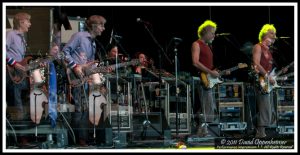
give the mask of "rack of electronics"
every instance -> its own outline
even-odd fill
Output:
[[[216,97],[218,106],[219,120],[220,128],[221,132],[230,131],[243,131],[247,128],[247,123],[245,121],[245,114],[244,93],[244,86],[243,82],[225,82],[220,84],[215,88],[216,92]]]
[[[276,105],[277,125],[277,132],[280,134],[294,134],[294,90],[294,86],[292,85],[284,85],[286,86],[281,86],[281,87],[275,90]]]

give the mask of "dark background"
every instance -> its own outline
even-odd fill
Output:
[[[100,6],[93,5],[89,6],[55,6],[55,18],[59,18],[62,14],[72,17],[78,17],[85,18],[91,15],[96,14],[104,16],[107,20],[106,29],[101,37],[97,38],[104,46],[108,45],[112,29],[114,29],[114,34],[122,36],[120,43],[124,50],[121,49],[121,53],[128,53],[132,58],[135,52],[139,51],[143,51],[149,56],[154,59],[155,65],[159,69],[159,55],[162,47],[162,68],[173,73],[175,69],[174,61],[175,55],[174,49],[175,45],[172,39],[174,36],[183,39],[177,46],[178,52],[179,71],[194,74],[191,58],[191,46],[192,42],[198,39],[197,34],[197,29],[207,18],[217,23],[217,29],[216,33],[229,33],[232,35],[216,37],[213,43],[214,61],[215,66],[221,70],[233,67],[240,63],[244,63],[251,64],[251,47],[245,50],[245,43],[254,44],[258,43],[258,35],[260,30],[263,25],[269,23],[274,24],[277,30],[277,37],[289,37],[291,38],[278,39],[274,45],[275,49],[274,52],[275,64],[278,69],[285,66],[294,60],[294,6],[197,6]],[[234,72],[228,78],[234,78],[240,81],[247,80],[248,74],[248,69],[244,69]],[[148,27],[150,31],[158,42],[158,44],[153,40],[143,24],[137,22],[137,17],[150,23]],[[22,7],[8,7],[11,9],[22,9]]]

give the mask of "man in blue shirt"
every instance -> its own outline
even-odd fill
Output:
[[[86,21],[86,25],[87,31],[82,32],[78,32],[72,35],[70,39],[63,49],[65,56],[65,60],[67,63],[67,67],[71,69],[76,76],[81,79],[85,76],[84,73],[84,66],[94,61],[95,59],[96,45],[94,41],[97,36],[101,36],[102,32],[105,30],[105,26],[106,20],[103,16],[95,15],[91,15]],[[78,143],[82,146],[87,146],[88,134],[88,116],[87,107],[88,94],[87,96],[88,88],[87,90],[88,85],[86,83],[82,86],[78,87],[73,87],[71,91],[74,103],[75,103],[75,111],[74,116],[72,122],[73,126],[78,132],[79,139]]]

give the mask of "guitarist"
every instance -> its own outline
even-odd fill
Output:
[[[266,82],[268,82],[272,85],[276,84],[275,83],[274,79],[270,76],[269,75],[272,69],[273,65],[273,60],[272,53],[270,49],[270,46],[275,42],[276,36],[276,28],[271,24],[265,24],[261,29],[258,37],[259,41],[260,42],[255,45],[254,46],[252,52],[253,56],[253,60],[254,68],[255,72],[266,79]],[[263,93],[259,85],[256,85],[256,90],[258,113],[257,128],[256,137],[258,138],[262,138],[267,136],[265,132],[265,127],[270,126],[272,117],[272,112],[274,112],[274,107],[272,98],[272,92],[268,93]],[[283,72],[287,72],[287,69],[284,69]]]
[[[213,61],[213,53],[210,46],[213,40],[214,40],[215,34],[217,28],[217,24],[214,22],[210,20],[206,20],[204,23],[199,26],[197,34],[198,36],[198,40],[194,41],[192,44],[191,50],[193,66],[195,66],[196,67],[198,71],[203,72],[207,74],[209,74],[214,77],[218,77],[219,75],[218,71],[214,70]],[[199,113],[203,114],[204,118],[201,123],[209,123],[213,122],[215,118],[216,104],[214,100],[213,93],[211,88],[207,88],[203,85],[203,81],[201,81],[201,86],[199,87],[199,91],[197,91],[199,94],[200,104],[200,108],[197,108],[197,112],[195,112],[199,114]],[[198,129],[197,135],[202,136],[208,135],[207,134],[207,130],[206,125],[204,129],[200,127],[200,119],[197,123]],[[230,72],[225,73],[230,75]]]
[[[86,21],[86,25],[87,31],[82,32],[78,32],[72,35],[70,39],[63,49],[65,56],[65,60],[67,63],[69,68],[75,73],[78,78],[84,78],[84,72],[82,69],[83,66],[89,64],[89,62],[94,62],[95,58],[96,45],[94,41],[96,37],[101,35],[105,29],[106,20],[103,16],[97,15],[91,15]],[[88,130],[85,129],[88,125],[88,114],[87,110],[88,90],[88,84],[86,83],[81,87],[73,87],[71,91],[75,105],[75,112],[72,117],[73,125],[74,129],[77,129],[79,138],[75,138],[80,140],[77,143],[81,146],[87,146],[88,134]]]
[[[26,53],[26,48],[27,44],[24,36],[28,31],[31,26],[31,15],[25,12],[21,12],[14,15],[13,21],[13,30],[7,32],[6,39],[6,62],[8,66],[14,70],[25,71],[25,67],[19,63],[23,60]],[[16,108],[17,120],[22,121],[26,120],[25,116],[27,116],[25,112],[25,107],[26,101],[22,101],[23,91],[26,92],[26,96],[29,96],[29,84],[28,77],[24,80],[17,84],[13,82],[14,78],[13,80],[10,75],[9,77],[7,72],[6,90],[7,94],[6,95],[8,107],[9,106]],[[29,145],[28,138],[24,135],[20,135],[18,142],[23,146]]]

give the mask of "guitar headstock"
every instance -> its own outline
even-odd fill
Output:
[[[242,69],[240,68],[245,68],[249,66],[245,63],[239,63],[238,66],[238,68]]]

